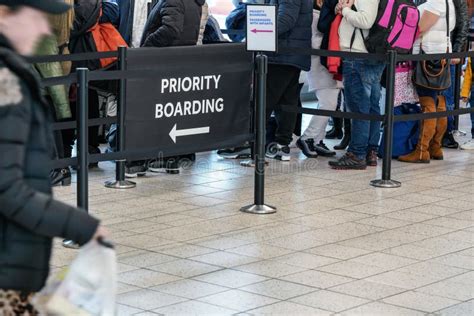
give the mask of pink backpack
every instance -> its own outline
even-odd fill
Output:
[[[417,34],[420,14],[416,6],[412,0],[380,0],[376,22],[370,30],[369,34],[365,41],[366,48],[371,53],[385,53],[390,50],[394,50],[400,54],[409,54],[413,47]]]

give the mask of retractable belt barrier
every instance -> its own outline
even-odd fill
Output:
[[[78,121],[54,123],[53,130],[78,129],[78,158],[69,158],[52,161],[52,169],[78,164],[78,206],[87,209],[87,163],[116,160],[116,180],[105,185],[112,188],[124,188],[135,187],[134,183],[125,181],[125,160],[142,160],[156,157],[158,152],[173,155],[237,146],[261,136],[255,134],[249,109],[241,104],[251,105],[251,86],[254,91],[258,83],[252,80],[256,71],[252,56],[246,52],[242,44],[224,44],[220,45],[193,47],[127,49],[122,47],[116,52],[89,53],[70,55],[33,57],[26,59],[31,63],[43,63],[86,60],[118,57],[118,70],[111,71],[78,69],[77,73],[66,76],[42,79],[42,87],[78,84]],[[374,54],[280,47],[278,52],[282,54],[330,56],[352,59],[366,59],[384,61],[387,65],[387,94],[384,115],[376,115],[302,108],[284,110],[313,115],[384,122],[385,154],[383,162],[382,179],[371,181],[372,186],[388,188],[399,187],[400,183],[391,179],[392,139],[394,122],[454,116],[473,113],[474,109],[459,109],[459,91],[456,91],[456,109],[451,111],[393,116],[395,66],[397,62],[474,57],[474,52],[444,54],[398,55],[392,51],[387,54]],[[87,90],[91,81],[120,81],[117,117],[92,119],[87,119]],[[88,155],[87,150],[87,127],[114,123],[118,124],[118,151],[111,153]],[[241,31],[227,31],[226,34],[241,34]],[[209,136],[216,128],[218,134]],[[458,66],[456,75],[460,76],[460,71]],[[459,77],[455,83],[459,88]],[[147,133],[148,137],[143,137],[143,133]]]

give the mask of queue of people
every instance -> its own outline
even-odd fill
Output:
[[[295,108],[299,99],[299,92],[296,88],[299,73],[305,74],[309,92],[315,93],[320,110],[334,110],[340,106],[349,112],[377,115],[381,113],[385,63],[364,59],[344,59],[290,55],[275,54],[270,56],[269,76],[267,86],[267,157],[289,162],[291,155],[290,144],[293,140],[296,121]],[[368,36],[374,36],[377,20],[390,1],[368,0],[274,0],[265,2],[279,5],[278,15],[279,47],[326,49],[360,53],[375,52],[368,48]],[[377,166],[381,136],[381,123],[376,121],[348,120],[333,119],[333,129],[326,133],[328,118],[313,116],[308,127],[296,141],[296,145],[307,158],[332,157],[337,153],[326,146],[324,139],[343,138],[340,144],[334,147],[335,151],[347,149],[346,154],[336,160],[328,162],[331,168],[340,170],[353,169],[365,169],[369,166]],[[415,7],[417,28],[411,31],[414,38],[402,53],[425,54],[460,52],[466,51],[470,18],[474,4],[468,0],[406,0],[405,6]],[[414,151],[398,157],[401,162],[427,163],[431,160],[442,160],[444,156],[442,148],[458,148],[459,144],[454,139],[454,117],[423,120],[420,125],[420,136]],[[463,60],[442,60],[451,64],[444,68],[446,76],[451,79],[451,83],[443,87],[412,84],[411,74],[416,71],[416,63],[410,63],[405,85],[411,86],[423,113],[440,112],[454,109],[454,86],[455,64],[465,64]],[[243,29],[245,5],[238,4],[227,20],[227,27]],[[217,153],[225,158],[245,158],[250,151],[246,146],[233,149],[222,150]],[[467,67],[462,95],[466,103],[470,94],[471,63]],[[308,9],[312,5],[313,21],[308,20]],[[472,149],[469,141],[461,149]],[[239,41],[243,39],[237,35],[232,40]],[[406,20],[414,12],[406,12]],[[288,20],[293,24],[289,28]]]
[[[269,67],[267,91],[267,116],[269,135],[267,157],[289,162],[291,155],[290,144],[295,144],[307,158],[336,157],[336,150],[347,150],[346,154],[328,164],[334,169],[364,169],[368,166],[377,166],[381,136],[381,123],[374,121],[333,119],[333,130],[326,134],[329,119],[314,115],[308,127],[294,143],[294,131],[300,129],[301,117],[287,110],[299,106],[301,88],[300,79],[304,77],[310,93],[314,93],[322,110],[344,109],[349,112],[368,114],[380,114],[385,63],[361,59],[343,59],[275,53],[269,55]],[[68,53],[68,47],[74,53],[86,51],[90,45],[82,39],[84,32],[94,25],[111,24],[130,47],[158,47],[195,45],[224,40],[218,24],[211,14],[205,0],[157,0],[64,0],[75,7],[76,15],[52,18],[58,20],[52,45],[58,47],[57,53]],[[278,5],[279,47],[324,49],[363,53],[368,53],[367,40],[380,15],[380,7],[388,1],[372,0],[250,0],[245,2],[233,1],[236,8],[227,18],[226,26],[235,30],[243,30],[245,23],[245,3],[265,3]],[[405,0],[418,6],[419,18],[417,39],[411,47],[413,53],[433,53],[460,52],[466,49],[469,18],[467,6],[469,0]],[[410,155],[401,156],[398,160],[406,162],[427,162],[431,159],[443,159],[442,147],[453,148],[459,147],[453,136],[454,118],[436,120],[425,120],[421,126],[422,134],[418,142],[418,149]],[[126,177],[144,176],[147,172],[159,172],[164,169],[169,173],[179,173],[180,161],[196,159],[193,153],[185,156],[126,162]],[[46,94],[55,109],[55,120],[60,121],[75,120],[75,88],[58,87],[49,88]],[[454,88],[451,84],[448,89],[435,90],[416,87],[423,112],[437,112],[452,109],[454,102]],[[57,158],[70,158],[76,135],[74,129],[55,133]],[[237,148],[220,150],[218,154],[225,158],[246,158],[250,156],[249,144]],[[90,119],[100,117],[99,93],[95,87],[89,90]],[[54,75],[69,75],[71,67],[63,64],[62,71],[58,64],[36,65],[41,76],[52,76],[45,73],[45,68],[56,70]],[[51,172],[53,184],[69,184],[71,177],[69,167]],[[99,153],[99,127],[89,127],[89,153]],[[325,143],[325,137],[342,139],[340,144],[331,149]],[[244,35],[230,35],[232,41],[243,41]],[[116,94],[116,87],[109,86],[100,89]],[[464,62],[453,59],[450,71],[454,77],[454,64]],[[99,67],[96,60],[88,67]],[[83,65],[75,62],[72,69]],[[43,49],[37,53],[52,53]]]

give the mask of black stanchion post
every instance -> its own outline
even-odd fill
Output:
[[[250,159],[246,160],[240,162],[240,165],[244,167],[255,167],[255,161],[256,143],[254,138],[250,143]],[[258,96],[257,89],[257,74],[254,70],[253,77],[252,98],[253,98],[252,103],[252,109],[254,114],[255,114],[255,109],[257,105],[257,100]],[[256,115],[252,115],[250,124],[251,124],[252,133],[255,134],[256,132],[256,121],[255,116]],[[255,65],[256,61],[256,57],[257,55],[254,51],[253,56],[253,64]]]
[[[124,125],[125,127],[125,116],[126,94],[126,79],[121,78],[119,85],[119,91],[117,107],[117,115],[118,119],[117,130],[117,151],[120,152],[124,150],[125,138]],[[125,179],[125,166],[126,160],[122,159],[116,161],[116,176],[115,180],[105,182],[105,187],[115,189],[128,189],[136,187],[136,183]],[[118,50],[119,54],[118,63],[118,67],[120,71],[125,71],[127,68],[126,53],[127,55],[127,47],[121,46]]]
[[[454,86],[454,109],[457,110],[460,108],[460,102],[461,84],[462,68],[462,64],[458,64],[455,68],[455,79],[454,83],[452,83]],[[460,133],[463,137],[466,133],[459,131],[459,116],[454,116],[454,130],[458,133]]]
[[[82,209],[88,212],[88,163],[89,165],[88,140],[89,135],[88,118],[89,114],[88,107],[88,68],[78,68],[76,72],[78,81],[77,106],[77,156],[78,160],[77,171],[77,207]],[[78,249],[80,246],[71,240],[63,240],[63,246],[67,248]]]
[[[266,93],[268,66],[268,57],[260,53],[256,56],[257,78],[256,85],[257,99],[256,97],[257,103],[255,109],[256,133],[255,160],[255,173],[254,204],[241,208],[242,212],[257,214],[272,214],[276,212],[276,208],[271,206],[265,205],[264,201],[265,195],[265,146],[266,112]]]
[[[384,154],[382,170],[382,179],[373,180],[370,184],[375,187],[384,188],[397,188],[401,186],[400,182],[391,179],[391,169],[392,155],[393,139],[394,117],[394,102],[395,80],[395,75],[397,57],[397,53],[394,51],[389,51],[388,56],[387,76],[386,87],[385,117],[384,132]]]

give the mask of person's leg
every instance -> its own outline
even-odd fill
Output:
[[[324,140],[326,132],[326,128],[330,117],[317,116],[313,116],[308,127],[305,131],[301,137],[304,140],[310,138],[314,139],[316,143],[318,143],[323,140]],[[322,89],[320,90],[316,90],[316,94],[318,101],[318,109],[323,110],[335,111],[337,107],[337,101],[340,89]]]
[[[343,66],[344,90],[345,104],[348,112],[361,113],[369,113],[371,101],[370,97],[372,89],[370,85],[366,84],[365,80],[367,68],[364,62],[359,60],[345,60]],[[370,127],[369,121],[353,120],[351,130],[351,139],[347,153],[337,161],[328,162],[331,168],[344,170],[349,169],[364,169],[367,167],[366,162],[366,158]]]
[[[287,146],[293,141],[293,133],[297,120],[297,113],[286,111],[287,110],[297,110],[300,89],[299,88],[299,79],[301,71],[295,67],[287,67],[285,72],[288,83],[285,90],[282,91],[283,93],[279,103],[275,111],[277,122],[278,124],[276,132],[276,142],[280,145]]]
[[[403,162],[414,163],[429,163],[430,159],[429,146],[434,135],[436,131],[437,119],[426,119],[421,121],[420,134],[416,150],[409,154],[408,155],[400,156],[398,160]],[[438,96],[438,92],[436,91],[424,88],[417,88],[418,93],[423,113],[431,113],[436,112],[436,105]]]
[[[455,102],[454,97],[454,93],[455,71],[456,67],[455,65],[451,65],[451,70],[450,68],[451,74],[451,86],[446,90],[441,93],[445,97],[446,101],[446,106],[447,110],[454,110],[454,104]],[[454,129],[454,116],[450,116],[446,119],[448,119],[448,123],[447,130],[448,133],[453,131]]]
[[[346,103],[349,112],[369,114],[371,110],[372,80],[366,80],[371,77],[370,68],[363,61],[355,61],[353,67],[348,75],[344,77]],[[365,159],[366,158],[370,135],[370,122],[362,120],[352,120],[352,126],[351,131],[352,137],[348,151],[354,154],[359,159]]]
[[[284,91],[287,89],[289,82],[287,77],[286,66],[279,65],[275,64],[268,64],[267,84],[266,105],[266,122],[269,122],[273,112],[274,112],[282,97]]]
[[[448,123],[448,117],[437,118],[437,123],[435,133],[431,142],[429,150],[430,152],[430,158],[436,160],[443,160],[444,157],[442,147],[442,141],[447,129]],[[442,95],[438,96],[437,112],[445,112],[447,107],[446,102],[446,97]]]
[[[372,67],[373,77],[374,80],[370,82],[371,86],[371,94],[370,98],[371,102],[370,114],[375,115],[380,115],[381,113],[380,100],[382,95],[381,92],[381,80],[376,78],[381,78],[385,65],[376,65]],[[380,143],[381,131],[381,121],[370,121],[370,128],[368,144],[368,153],[373,152],[377,152]]]
[[[299,113],[297,115],[295,126],[293,133],[297,136],[301,136],[302,134],[302,122],[303,114]],[[298,88],[298,102],[297,107],[301,109],[303,106],[301,99],[301,92],[304,85],[303,83],[299,83]]]
[[[97,91],[93,89],[89,89],[88,91],[89,113],[89,119],[93,119],[98,118],[100,117],[99,102],[99,98],[98,93]],[[92,148],[97,149],[99,148],[99,126],[95,126],[93,127],[89,127],[89,146],[92,150]]]
[[[314,158],[319,155],[326,156],[334,156],[336,153],[327,148],[323,141],[326,135],[326,128],[330,117],[328,117],[313,115],[309,125],[300,138],[297,143],[298,146],[307,157]],[[318,101],[318,109],[324,110],[335,111],[338,104],[338,97],[340,89],[323,89],[315,91]]]
[[[278,132],[278,126],[279,124],[277,114],[278,108],[282,101],[282,97],[284,93],[288,88],[290,81],[288,77],[288,68],[293,68],[288,66],[274,64],[270,64],[268,68],[267,83],[266,112],[266,119],[267,129],[270,131],[273,127],[275,131],[275,135],[267,135],[267,139],[274,139],[276,144],[273,143],[267,144],[267,157],[286,161],[290,160],[290,148],[285,144],[278,144],[279,140],[276,135]],[[276,126],[271,126],[272,120],[276,120],[277,122]],[[293,123],[291,130],[291,136],[293,132],[295,121]],[[271,119],[274,112],[275,118]],[[298,85],[298,78],[295,84]],[[281,152],[284,147],[285,152]],[[296,113],[295,115],[295,119],[296,121]]]

